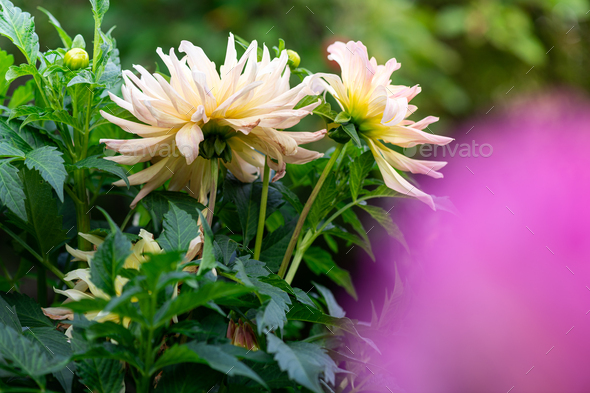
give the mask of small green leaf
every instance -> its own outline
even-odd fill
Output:
[[[17,315],[16,311],[14,306],[10,306],[1,296],[0,298],[0,323],[1,325],[10,327],[16,331],[21,331],[22,327]]]
[[[310,247],[304,254],[303,259],[311,270],[316,274],[326,274],[332,281],[346,289],[346,290],[353,298],[357,299],[357,295],[348,272],[338,267],[333,260],[329,252],[318,247]]]
[[[372,251],[372,248],[367,235],[362,238],[349,232],[347,232],[340,228],[334,227],[324,231],[323,234],[326,235],[330,235],[338,237],[348,242],[359,246],[363,248],[371,258],[375,262],[375,257]]]
[[[109,8],[109,0],[90,0],[90,4],[91,3],[94,16],[96,28],[100,28],[104,15],[105,15]]]
[[[349,123],[341,126],[344,131],[348,135],[349,135],[358,147],[362,147],[361,142],[356,129],[353,123]]]
[[[64,166],[64,161],[62,157],[63,153],[59,152],[56,147],[49,146],[45,146],[31,151],[26,154],[25,165],[30,169],[37,169],[41,175],[53,188],[62,202],[64,201],[63,188],[67,173]]]
[[[321,190],[313,204],[308,217],[308,223],[312,228],[316,228],[319,222],[327,216],[336,200],[338,193],[336,182],[336,176],[334,172],[331,172],[328,176]]]
[[[22,76],[34,75],[37,74],[37,70],[35,66],[28,64],[22,64],[18,66],[10,66],[5,76],[6,81],[9,83]]]
[[[339,114],[335,117],[334,122],[342,124],[349,122],[351,118],[350,115],[343,111],[339,113],[337,113]]]
[[[77,362],[77,368],[76,373],[81,379],[82,383],[94,392],[99,393],[120,393],[124,388],[123,381],[125,374],[122,362],[112,359],[96,358],[82,360]]]
[[[170,202],[180,209],[191,215],[192,219],[196,222],[199,218],[197,211],[205,209],[206,208],[194,198],[189,195],[180,192],[162,191],[154,191],[142,199],[142,203],[152,216],[154,225],[156,229],[160,228],[163,217],[170,210]]]
[[[362,209],[366,211],[385,229],[389,235],[399,241],[403,245],[405,249],[409,252],[409,248],[403,234],[397,225],[393,221],[391,217],[388,212],[381,208],[377,206],[367,205],[359,205]]]
[[[72,44],[72,40],[71,38],[65,31],[61,26],[58,20],[47,10],[42,7],[37,7],[37,8],[48,16],[50,24],[52,24],[55,28],[59,35],[65,48],[67,49],[71,48]]]
[[[25,205],[25,195],[23,191],[23,184],[18,174],[18,170],[14,166],[10,164],[11,159],[0,161],[0,199],[4,205],[5,205],[16,215],[25,222],[27,221],[27,215]]]
[[[80,161],[73,165],[73,167],[80,168],[88,168],[96,169],[110,173],[124,180],[129,188],[129,182],[126,174],[124,170],[121,166],[116,163],[112,161],[106,160],[98,155],[94,155],[86,158]]]

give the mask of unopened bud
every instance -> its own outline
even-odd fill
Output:
[[[65,56],[64,61],[65,66],[72,70],[76,70],[88,67],[89,63],[89,58],[88,54],[84,49],[78,48],[73,48],[67,52]]]
[[[290,68],[294,69],[299,67],[301,59],[297,52],[293,51],[294,50],[287,49],[288,58],[288,62],[290,66]]]

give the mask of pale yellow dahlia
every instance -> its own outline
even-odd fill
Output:
[[[188,193],[202,202],[206,202],[211,180],[211,159],[221,159],[229,171],[243,182],[253,182],[264,165],[264,154],[269,166],[276,171],[275,181],[284,175],[286,163],[306,163],[323,155],[297,146],[321,139],[327,131],[307,132],[289,132],[276,130],[292,127],[311,112],[321,101],[295,110],[296,104],[307,95],[318,94],[311,86],[309,77],[292,89],[289,84],[290,73],[287,51],[282,51],[279,57],[271,60],[268,48],[263,46],[261,61],[257,60],[257,42],[253,41],[242,57],[238,60],[233,35],[230,34],[225,61],[218,72],[201,48],[183,40],[178,50],[186,55],[179,60],[173,48],[166,56],[159,47],[158,53],[169,70],[170,80],[157,73],[152,75],[141,66],[134,66],[141,76],[136,76],[130,71],[124,71],[123,100],[111,94],[113,101],[133,114],[142,124],[118,118],[106,112],[101,112],[105,119],[142,138],[125,140],[103,139],[107,147],[123,155],[108,158],[119,163],[132,165],[141,162],[152,161],[152,166],[129,177],[130,184],[146,184],[132,203],[132,207],[147,194],[171,179],[168,189],[173,191],[185,189]]]
[[[98,288],[92,282],[90,275],[90,268],[72,270],[63,278],[67,281],[75,281],[75,285],[73,289],[61,290],[54,288],[54,291],[67,297],[63,304],[63,307],[47,308],[43,309],[45,315],[53,319],[62,320],[72,320],[74,315],[72,311],[66,307],[69,302],[95,298],[110,299],[110,296]],[[132,247],[132,252],[126,259],[123,267],[130,269],[139,269],[140,265],[146,261],[144,253],[161,253],[162,250],[159,245],[154,239],[153,234],[141,229],[139,234],[140,238]],[[96,251],[81,251],[66,245],[66,250],[75,258],[71,261],[86,261],[90,266],[93,257]],[[90,312],[85,314],[86,318],[90,320],[96,320],[100,322],[107,321],[118,321],[119,317],[115,314],[110,313],[106,313],[102,312]],[[79,235],[98,247],[103,243],[104,239],[96,235],[79,233]],[[119,296],[128,279],[117,275],[115,282],[115,293]],[[129,320],[123,320],[126,327],[129,323]]]
[[[401,66],[393,58],[384,65],[377,65],[375,58],[369,59],[366,47],[360,42],[351,41],[347,43],[336,42],[328,47],[328,59],[336,61],[340,65],[342,72],[342,78],[332,74],[316,74],[328,83],[327,89],[336,99],[344,112],[349,116],[359,135],[368,145],[373,154],[387,186],[395,191],[418,198],[433,208],[434,204],[431,196],[415,188],[394,169],[424,174],[437,178],[444,176],[438,172],[447,162],[414,160],[388,148],[384,142],[406,148],[426,143],[444,145],[454,139],[422,131],[430,124],[437,121],[437,117],[429,116],[417,122],[405,119],[418,108],[407,103],[421,91],[419,86],[410,87],[391,84],[391,74]]]

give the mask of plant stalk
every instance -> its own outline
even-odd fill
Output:
[[[267,163],[265,163],[263,176],[263,180],[261,200],[256,240],[255,244],[254,255],[254,259],[258,260],[260,256],[263,237],[266,217],[268,194],[269,183],[270,177],[270,169]]]
[[[291,284],[298,269],[302,260],[304,254],[307,248],[308,247],[301,247],[296,250],[295,255],[291,264],[285,280],[289,285]]]
[[[305,205],[296,225],[296,227],[289,244],[279,270],[278,275],[282,278],[284,278],[286,272],[293,252],[304,224],[307,216],[322,186],[344,147],[344,144],[338,144],[336,148],[321,175]]]
[[[210,159],[211,163],[211,177],[212,175],[211,186],[209,196],[209,201],[207,209],[208,210],[207,215],[207,223],[211,226],[213,218],[215,207],[216,197],[217,191],[218,173],[219,163],[218,165],[219,160],[218,158]]]

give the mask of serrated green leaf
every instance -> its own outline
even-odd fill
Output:
[[[21,375],[32,377],[39,385],[44,386],[44,381],[41,377],[47,374],[58,371],[65,367],[68,363],[69,359],[59,358],[51,360],[47,357],[43,348],[35,342],[28,339],[23,335],[10,327],[4,326],[0,331],[0,353],[5,359],[11,361],[10,365],[0,363],[0,367],[12,371]]]
[[[95,78],[91,71],[87,70],[82,70],[78,72],[76,76],[69,81],[67,87],[69,87],[78,84],[94,84],[95,80]]]
[[[56,192],[60,200],[63,202],[64,198],[63,193],[63,187],[67,173],[64,166],[64,161],[62,157],[63,153],[59,152],[56,147],[49,146],[45,146],[26,153],[25,164],[29,169],[37,169],[41,175],[53,188]]]
[[[116,176],[125,181],[125,182],[129,188],[129,182],[126,174],[124,169],[116,163],[112,161],[104,159],[98,155],[94,155],[86,158],[80,161],[73,165],[73,167],[80,168],[95,169],[107,172],[112,174]]]
[[[403,245],[405,249],[409,252],[409,248],[403,234],[397,225],[393,221],[389,213],[380,207],[376,206],[368,205],[359,205],[362,209],[366,211],[386,230],[389,235],[399,241]]]
[[[356,200],[361,190],[363,185],[363,181],[369,173],[375,162],[371,151],[367,151],[362,154],[354,160],[350,166],[350,172],[349,183],[351,194],[353,201]]]
[[[61,26],[58,20],[47,10],[42,7],[37,7],[37,8],[48,16],[50,24],[52,24],[55,28],[59,35],[65,48],[68,49],[72,46],[72,40],[71,38],[65,31]]]
[[[92,260],[90,274],[92,283],[109,295],[113,296],[117,295],[115,287],[115,280],[119,272],[123,267],[125,260],[131,253],[131,243],[118,229],[107,236],[104,241],[98,248]]]
[[[25,204],[28,220],[27,231],[37,239],[42,257],[52,251],[57,251],[57,246],[67,238],[62,224],[63,220],[58,211],[57,203],[52,194],[50,185],[46,183],[37,171],[28,169],[25,167],[20,172],[26,198]]]
[[[9,68],[13,65],[14,61],[13,55],[9,54],[4,50],[0,50],[0,98],[0,104],[4,105],[3,104],[4,98],[7,92],[10,85],[10,82],[6,80],[6,74]]]
[[[15,157],[24,158],[26,154],[17,148],[6,142],[0,142],[0,157]]]
[[[159,326],[169,321],[173,316],[182,314],[197,307],[205,305],[210,301],[230,297],[237,297],[254,291],[254,289],[243,286],[218,281],[213,283],[201,286],[196,292],[189,292],[185,291],[180,293],[176,298],[166,301],[158,311],[155,318],[155,325]]]
[[[170,209],[164,216],[163,228],[162,235],[158,238],[158,242],[163,249],[167,251],[184,251],[188,250],[190,242],[199,235],[199,230],[197,224],[188,213],[180,209],[170,201]]]
[[[287,344],[270,333],[267,337],[267,348],[268,352],[274,354],[274,358],[278,362],[280,369],[287,372],[290,378],[314,392],[319,393],[323,393],[320,382],[320,376],[323,376],[328,383],[334,383],[335,379],[335,372],[339,371],[333,360],[326,354],[322,348],[314,344],[302,342],[296,342]]]
[[[5,75],[6,81],[10,83],[16,79],[22,76],[34,75],[38,72],[35,66],[28,64],[22,64],[18,66],[10,66],[7,71]]]
[[[325,274],[333,281],[344,288],[353,298],[357,299],[357,295],[351,280],[350,275],[347,271],[342,269],[335,264],[329,252],[318,247],[310,247],[304,254],[303,259],[311,270],[316,274]]]
[[[170,210],[170,202],[180,209],[191,215],[193,220],[196,221],[200,218],[196,210],[203,210],[205,207],[189,195],[180,192],[158,191],[154,191],[141,200],[144,206],[151,214],[154,221],[154,225],[156,229],[160,228],[163,217]]]
[[[239,375],[247,377],[257,382],[266,388],[267,386],[263,380],[253,371],[247,366],[236,358],[223,350],[223,347],[211,345],[204,343],[189,342],[185,345],[176,345],[167,350],[158,360],[154,366],[156,370],[165,366],[184,362],[199,363],[205,364],[213,369],[230,376]]]
[[[110,359],[93,358],[91,359],[86,359],[76,362],[77,368],[76,373],[81,377],[81,382],[94,392],[99,393],[119,393],[123,388],[123,381],[125,373],[123,368],[123,364],[118,360]]]
[[[327,288],[314,282],[314,287],[318,290],[324,299],[325,300],[329,315],[337,318],[341,318],[345,317],[345,313],[341,306],[337,302],[334,296],[331,291]]]
[[[4,141],[13,145],[20,150],[26,153],[37,147],[42,147],[51,143],[38,132],[33,132],[31,127],[25,127],[21,129],[14,127],[7,123],[7,119],[0,116],[0,138]]]
[[[2,297],[8,304],[15,307],[18,318],[23,326],[26,326],[31,328],[40,327],[49,327],[53,326],[52,322],[43,313],[38,303],[33,299],[25,295],[17,293],[11,293],[7,294],[3,294]]]
[[[25,196],[22,182],[18,174],[18,170],[12,165],[10,163],[10,159],[1,161],[0,166],[0,199],[5,206],[22,220],[26,222],[27,220],[27,214],[25,206]]]
[[[56,330],[52,327],[38,327],[26,329],[23,334],[33,342],[38,343],[40,347],[45,350],[45,354],[51,362],[69,358],[72,354],[71,346],[68,341],[68,337],[64,334]],[[59,381],[66,393],[70,393],[74,374],[74,365],[72,361],[70,364],[64,365],[61,370],[53,371],[53,374]]]
[[[2,7],[2,12],[0,15],[0,34],[5,36],[11,40],[21,51],[25,56],[29,64],[35,65],[39,51],[39,42],[37,34],[35,32],[34,18],[27,12],[23,12],[20,8],[16,7],[8,0],[0,0],[0,4]]]

